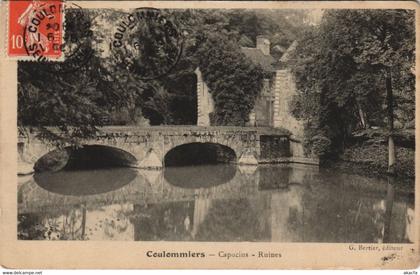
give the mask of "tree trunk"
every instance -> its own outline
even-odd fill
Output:
[[[393,104],[392,80],[391,75],[391,68],[389,67],[386,72],[386,78],[387,106],[388,128],[389,133],[388,134],[388,174],[394,174],[395,172],[395,164],[396,160],[395,151],[395,146],[393,138],[394,125]]]
[[[363,129],[367,129],[368,127],[367,122],[366,115],[363,110],[361,105],[360,102],[357,102],[358,111],[360,119],[361,125]]]
[[[388,177],[387,193],[385,203],[384,225],[384,232],[383,241],[384,243],[388,243],[392,240],[390,238],[391,224],[392,214],[394,198],[395,194],[394,187],[394,179],[390,177]]]
[[[81,235],[81,239],[83,240],[85,239],[86,219],[86,204],[82,204],[82,222],[81,226],[82,230]]]

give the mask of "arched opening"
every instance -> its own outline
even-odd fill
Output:
[[[58,149],[48,153],[42,157],[35,163],[34,170],[37,172],[51,171],[66,170],[82,170],[97,169],[115,167],[131,167],[135,165],[137,161],[133,155],[123,150],[114,147],[99,145],[85,145],[79,148],[70,147],[66,147],[63,149]]]
[[[114,147],[99,145],[85,145],[79,148],[69,147],[54,150],[46,154],[35,163],[34,169],[36,172],[34,176],[35,182],[42,188],[55,193],[66,195],[73,195],[77,196],[84,195],[92,195],[107,192],[121,188],[130,182],[136,177],[136,171],[133,169],[123,167],[131,167],[135,165],[137,161],[135,157],[126,151]],[[105,168],[114,168],[112,169],[103,169]]]
[[[237,158],[234,150],[227,146],[215,143],[190,143],[178,146],[172,149],[165,155],[164,162],[164,167],[175,166],[180,166],[203,165],[223,163],[235,163]]]

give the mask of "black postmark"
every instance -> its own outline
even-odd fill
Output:
[[[54,71],[63,73],[76,71],[82,67],[86,66],[94,55],[94,51],[92,47],[93,35],[91,20],[89,13],[77,4],[72,3],[67,7],[66,5],[64,43],[61,45],[65,60],[61,63],[54,62],[49,69]]]
[[[110,48],[116,63],[136,75],[139,79],[146,80],[156,79],[169,73],[175,67],[179,60],[183,49],[183,35],[178,29],[175,23],[159,9],[151,8],[138,8],[131,13],[123,17],[115,28],[110,44]]]
[[[64,57],[64,61],[53,62],[44,56],[42,47],[38,47],[38,56],[35,60],[49,64],[44,69],[51,72],[63,73],[72,72],[79,69],[87,64],[94,54],[94,50],[92,48],[93,33],[91,29],[91,21],[89,15],[86,10],[82,9],[79,5],[72,3],[73,4],[62,6],[60,7],[60,11],[65,17],[65,27],[64,38],[62,42],[56,45],[62,53]],[[24,43],[27,54],[35,57],[32,52],[29,44],[25,38],[28,32],[32,30],[31,26],[29,23],[24,29]]]
[[[35,2],[30,3],[26,10],[20,16],[18,20],[20,24],[24,25],[23,32],[23,41],[24,48],[28,56],[32,56],[36,61],[43,61],[47,60],[47,55],[60,55],[61,49],[61,36],[62,34],[61,27],[62,22],[57,19],[61,18],[63,11],[63,5],[59,1],[58,3],[54,2],[51,3],[34,1]]]

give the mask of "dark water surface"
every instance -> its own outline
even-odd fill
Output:
[[[223,164],[219,165],[175,167],[157,171],[139,170],[128,168],[82,171],[65,171],[37,174],[32,177],[20,177],[18,185],[18,239],[100,240],[173,241],[229,241],[294,242],[338,242],[399,243],[412,242],[414,235],[414,200],[413,191],[395,187],[386,180],[328,171],[319,171],[317,167],[298,165],[235,166]],[[395,186],[402,186],[397,181]]]

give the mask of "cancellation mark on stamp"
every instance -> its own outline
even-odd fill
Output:
[[[91,46],[93,37],[93,33],[91,29],[91,19],[88,12],[78,5],[73,3],[68,6],[65,6],[66,13],[65,14],[65,30],[64,41],[61,46],[62,54],[63,52],[64,62],[54,62],[45,68],[48,71],[59,73],[69,73],[79,69],[87,64],[94,54],[94,51]]]
[[[63,1],[9,1],[9,11],[8,46],[8,56],[23,59],[30,57],[36,60],[57,60],[62,56],[62,52],[61,48],[63,36]]]

